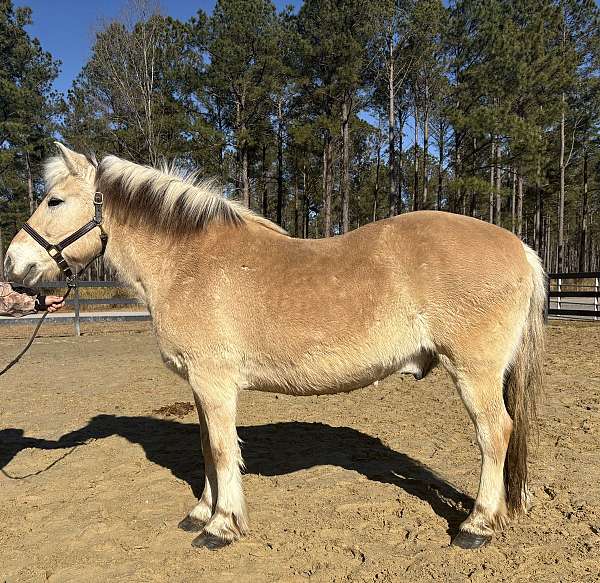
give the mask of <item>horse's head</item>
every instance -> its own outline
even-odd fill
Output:
[[[45,167],[46,196],[28,221],[29,225],[50,243],[57,243],[81,227],[94,216],[94,203],[95,165],[83,155],[74,152],[57,142],[59,156],[49,159]],[[32,286],[41,281],[56,278],[60,273],[58,266],[42,246],[27,233],[22,230],[16,234],[7,251],[5,261],[5,272],[8,280]],[[63,256],[74,270],[79,269],[100,251],[101,245],[96,228],[64,250]]]

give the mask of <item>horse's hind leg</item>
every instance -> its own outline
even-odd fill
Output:
[[[506,453],[512,429],[512,421],[506,410],[503,398],[503,376],[504,368],[500,366],[491,366],[489,362],[462,369],[454,368],[451,372],[463,401],[474,424],[482,461],[479,490],[471,513],[461,525],[459,534],[455,537],[453,544],[465,548],[476,548],[489,542],[494,531],[502,528],[508,520],[503,474]]]
[[[212,515],[217,496],[217,478],[211,450],[207,425],[198,396],[194,391],[194,396],[199,420],[199,424],[201,435],[201,442],[205,476],[205,482],[202,494],[197,504],[188,515],[179,523],[179,527],[184,530],[192,532],[201,531]]]
[[[235,422],[237,399],[237,389],[234,382],[218,382],[214,379],[200,381],[189,375],[192,386],[201,408],[206,426],[214,470],[216,489],[213,482],[209,480],[214,510],[199,536],[193,542],[193,546],[203,546],[211,549],[221,547],[243,536],[248,531],[246,510],[240,470],[242,462]]]

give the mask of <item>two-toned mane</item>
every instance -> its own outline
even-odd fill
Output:
[[[94,180],[96,190],[106,195],[107,210],[132,222],[150,223],[157,228],[179,235],[199,230],[214,222],[237,225],[250,221],[282,233],[286,231],[276,224],[258,215],[236,201],[226,198],[214,180],[201,180],[196,171],[187,170],[182,165],[164,163],[158,168],[137,164],[112,155],[104,157],[99,164],[94,156],[87,156],[90,166],[85,176],[88,180]],[[48,190],[70,175],[68,164],[62,156],[55,156],[46,161],[44,176]]]
[[[242,460],[235,423],[239,390],[263,390],[304,396],[345,392],[371,384],[394,372],[412,373],[419,380],[438,363],[449,372],[475,426],[482,461],[479,490],[474,505],[453,542],[464,548],[478,548],[528,505],[527,441],[535,418],[535,401],[541,381],[545,274],[537,255],[510,232],[475,219],[441,212],[422,211],[372,223],[344,235],[320,240],[302,240],[287,236],[281,228],[222,195],[215,186],[192,173],[141,166],[110,155],[98,162],[59,145],[59,156],[46,164],[47,196],[29,220],[30,228],[52,244],[66,238],[94,217],[94,201],[105,209],[102,226],[108,237],[105,259],[147,304],[164,362],[190,383],[198,413],[206,480],[201,498],[179,526],[199,533],[192,544],[216,549],[249,533],[241,475]],[[28,232],[20,231],[9,246],[5,266],[9,279],[29,285],[57,276],[57,265]],[[74,267],[84,265],[103,249],[99,230],[94,228],[65,249],[63,256]],[[363,394],[370,399],[374,388]]]

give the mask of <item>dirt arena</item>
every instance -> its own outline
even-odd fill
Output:
[[[250,537],[218,552],[191,548],[192,534],[177,530],[177,523],[192,507],[204,481],[195,412],[180,404],[192,401],[189,388],[163,367],[153,338],[146,325],[99,325],[77,340],[69,332],[49,325],[24,362],[0,379],[0,582],[249,582],[294,581],[354,582],[491,581],[579,582],[600,581],[600,323],[554,323],[549,326],[545,398],[540,411],[540,442],[531,466],[535,505],[529,516],[510,526],[487,547],[473,552],[449,547],[450,538],[470,507],[477,487],[480,460],[469,419],[445,372],[437,371],[421,382],[397,376],[349,395],[301,398],[254,393],[241,394],[238,423],[247,469],[244,479],[251,522]],[[0,327],[0,364],[17,352],[29,327]]]

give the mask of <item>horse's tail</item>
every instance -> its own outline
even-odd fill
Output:
[[[527,469],[528,443],[530,435],[535,428],[537,420],[536,409],[536,400],[541,389],[542,379],[542,368],[544,351],[543,318],[546,296],[546,275],[540,260],[536,253],[526,245],[523,245],[531,271],[532,288],[527,315],[523,326],[522,335],[511,364],[506,371],[503,388],[505,405],[514,424],[508,447],[504,469],[504,479],[508,509],[510,514],[515,515],[526,509],[528,495],[527,490]]]

